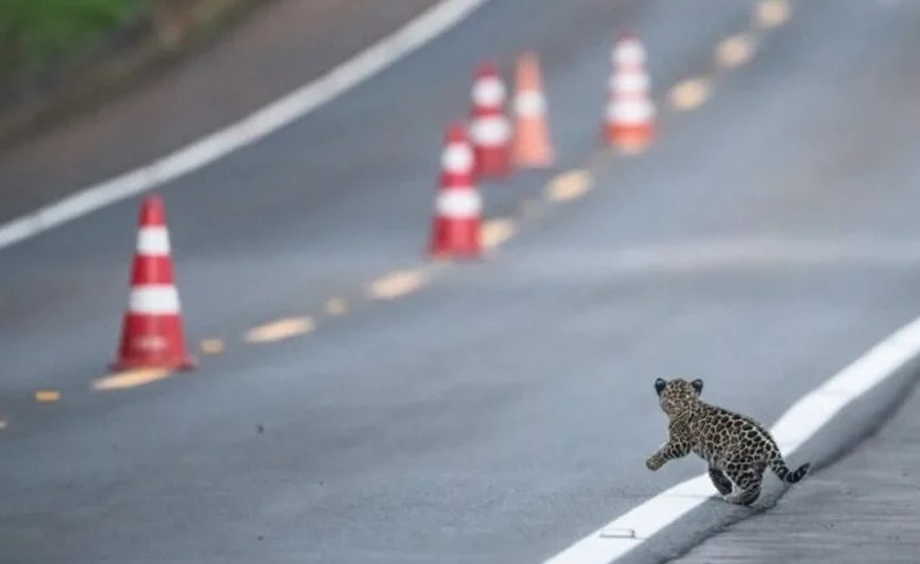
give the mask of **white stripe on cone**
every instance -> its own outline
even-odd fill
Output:
[[[478,80],[474,86],[473,93],[473,99],[475,104],[479,106],[492,107],[500,106],[504,102],[506,95],[506,90],[504,85],[498,78],[484,78]]]
[[[621,72],[614,75],[610,81],[609,87],[611,91],[617,93],[628,94],[644,93],[648,91],[650,87],[650,80],[647,74],[643,73],[629,73]]]
[[[618,123],[635,124],[643,124],[652,120],[655,115],[655,109],[652,104],[642,101],[628,103],[622,102],[611,104],[608,108],[607,114],[608,120]]]
[[[131,289],[129,297],[129,313],[152,315],[171,315],[180,313],[180,305],[177,290],[173,285],[140,285]]]
[[[445,171],[454,174],[460,174],[469,173],[472,169],[474,162],[474,156],[472,150],[467,143],[450,143],[442,155],[442,166]]]
[[[539,92],[531,91],[522,91],[515,97],[515,109],[518,115],[524,117],[531,117],[543,115],[546,109],[546,102],[544,98]]]
[[[613,62],[618,65],[638,65],[646,63],[646,55],[643,46],[633,39],[628,41],[623,41],[614,48]]]
[[[510,139],[511,133],[511,127],[509,122],[504,116],[492,116],[490,117],[481,117],[475,120],[471,125],[470,130],[471,136],[475,143],[480,146],[496,146],[504,144]]]
[[[481,213],[482,205],[481,199],[478,193],[470,189],[449,189],[442,192],[437,199],[437,209],[438,215],[451,219],[470,219],[478,217]]]
[[[142,227],[138,232],[137,250],[138,254],[153,256],[161,256],[170,254],[170,245],[168,232],[166,228],[162,227]]]

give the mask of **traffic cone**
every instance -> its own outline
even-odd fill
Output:
[[[195,365],[186,349],[178,293],[174,283],[173,265],[170,253],[170,244],[163,201],[157,195],[144,198],[140,211],[138,239],[132,266],[131,285],[127,311],[124,317],[118,357],[111,367],[116,370],[140,368],[192,369]]]
[[[479,178],[497,178],[507,176],[511,171],[511,124],[505,109],[507,90],[495,66],[490,63],[483,63],[477,70],[472,92],[472,114],[470,120],[470,137],[474,151],[474,174]]]
[[[447,130],[445,146],[442,152],[442,169],[429,250],[430,255],[437,258],[475,258],[481,254],[481,213],[482,203],[473,178],[474,155],[463,124],[453,124]]]
[[[513,152],[514,165],[523,168],[546,168],[552,166],[555,158],[546,112],[546,100],[543,90],[539,59],[535,53],[527,52],[519,57],[516,69],[516,90],[514,103],[515,121]]]
[[[609,86],[609,101],[606,114],[605,139],[607,145],[628,152],[640,151],[652,143],[655,133],[655,122],[656,109],[649,95],[650,80],[646,70],[646,52],[641,42],[632,34],[625,34],[615,44],[612,51],[612,70]]]

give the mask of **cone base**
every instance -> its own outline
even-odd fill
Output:
[[[428,252],[429,256],[437,258],[478,258],[482,254],[481,235],[481,222],[480,218],[472,219],[460,219],[436,218],[432,230],[432,237]]]
[[[607,129],[605,137],[608,146],[630,153],[640,152],[646,149],[653,143],[655,135],[654,128],[649,125],[647,126],[612,126]]]
[[[474,174],[477,178],[483,179],[490,178],[504,178],[510,175],[512,171],[510,146],[503,146],[501,147],[480,147],[475,149]]]
[[[482,252],[461,252],[429,251],[428,256],[429,259],[435,262],[451,262],[458,261],[471,262],[483,260]]]
[[[108,365],[108,368],[115,371],[119,371],[143,369],[162,369],[186,371],[190,371],[197,368],[197,363],[195,358],[191,357],[175,359],[152,360],[148,359],[121,359],[114,361]]]
[[[117,357],[110,366],[117,370],[148,368],[177,369],[194,369],[195,362],[186,350],[182,321],[179,315],[154,315],[127,313],[123,321],[122,335]]]
[[[517,168],[528,169],[545,169],[552,168],[555,163],[554,155],[550,153],[523,153],[515,155],[514,163]]]
[[[549,134],[545,127],[538,124],[526,123],[518,126],[512,152],[512,162],[514,166],[520,168],[541,169],[553,167],[555,155],[549,138]]]

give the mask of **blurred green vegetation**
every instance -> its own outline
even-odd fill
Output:
[[[74,51],[90,48],[114,28],[136,16],[156,0],[0,0],[0,76],[37,68],[49,61]]]

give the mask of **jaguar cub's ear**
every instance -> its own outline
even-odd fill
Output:
[[[660,395],[665,388],[667,383],[666,382],[666,381],[661,378],[657,378],[655,381],[655,389],[657,394]]]
[[[701,394],[703,387],[703,381],[700,379],[696,379],[691,382],[691,386],[696,390],[697,394]]]

